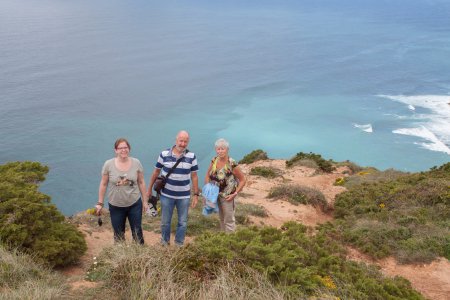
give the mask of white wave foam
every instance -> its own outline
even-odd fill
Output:
[[[434,134],[424,126],[417,128],[405,128],[397,129],[392,131],[393,133],[418,137],[428,141],[428,142],[415,143],[425,148],[433,151],[437,151],[444,152],[450,155],[450,148],[437,138],[435,134]]]
[[[374,132],[373,131],[373,129],[371,124],[359,124],[353,123],[353,125],[355,128],[362,129],[360,130],[370,133]]]
[[[413,110],[414,112],[415,108],[414,106],[410,104],[409,106],[408,104],[408,109]]]
[[[378,96],[402,103],[406,104],[409,109],[420,107],[428,109],[431,112],[424,114],[414,115],[414,119],[422,126],[420,130],[424,133],[423,128],[429,131],[436,138],[436,142],[432,141],[433,145],[433,149],[430,149],[430,145],[426,146],[429,149],[435,151],[441,151],[450,154],[448,151],[450,144],[450,95],[425,95],[415,96],[393,95],[378,95]],[[419,136],[415,134],[407,134],[410,135]],[[426,137],[420,136],[420,137],[424,138]]]

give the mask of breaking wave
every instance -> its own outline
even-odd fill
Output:
[[[360,130],[370,133],[374,132],[373,131],[373,129],[371,124],[359,124],[353,123],[353,125],[355,128],[362,129]]]
[[[402,128],[393,130],[393,133],[414,136],[427,140],[426,144],[422,142],[415,143],[433,151],[438,151],[446,153],[450,155],[450,95],[422,95],[416,96],[394,95],[378,95],[378,96],[402,103],[404,103],[411,111],[415,111],[417,107],[425,108],[429,111],[428,113],[418,114],[414,114],[414,118],[419,127],[407,128]]]

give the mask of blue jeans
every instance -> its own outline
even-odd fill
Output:
[[[162,219],[161,217],[161,242],[164,246],[170,244],[171,225],[171,221],[173,213],[174,207],[177,207],[178,220],[175,237],[175,243],[180,246],[184,243],[187,226],[187,220],[190,201],[190,198],[179,199],[175,199],[160,195]]]
[[[111,221],[114,232],[114,239],[116,242],[125,240],[125,229],[126,219],[128,218],[129,223],[134,241],[140,244],[144,244],[143,234],[142,229],[142,212],[143,206],[141,198],[132,205],[127,207],[120,207],[109,204],[109,206]]]

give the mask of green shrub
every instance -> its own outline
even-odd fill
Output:
[[[391,279],[385,278],[375,268],[345,260],[345,249],[331,236],[338,231],[330,224],[322,225],[314,236],[307,235],[308,228],[295,222],[288,222],[283,225],[281,230],[271,227],[254,227],[241,229],[234,234],[205,234],[196,239],[195,243],[191,244],[182,251],[176,262],[178,268],[197,275],[199,280],[203,282],[215,277],[218,268],[236,262],[240,262],[266,275],[269,280],[289,297],[295,299],[321,296],[326,289],[327,296],[342,297],[346,299],[423,299],[420,294],[414,291],[407,280],[399,278]]]
[[[64,217],[50,201],[50,197],[38,191],[38,184],[45,179],[48,168],[35,162],[15,162],[0,166],[0,241],[12,248],[17,248],[24,252],[31,253],[37,259],[47,263],[51,266],[62,266],[76,262],[79,258],[86,251],[87,247],[82,234],[72,225],[67,223]]]
[[[366,168],[346,178],[344,186],[350,188],[359,185],[363,183],[374,183],[382,181],[391,181],[401,177],[409,174],[407,173],[392,169],[388,169],[384,171],[380,171],[374,168]]]
[[[280,172],[278,169],[271,167],[259,166],[251,169],[250,174],[250,175],[254,175],[259,176],[266,178],[274,178],[279,176]]]
[[[450,172],[446,172],[447,165],[430,170],[432,171],[412,174],[397,174],[393,171],[389,171],[395,179],[388,181],[378,179],[386,176],[378,176],[377,181],[352,186],[348,191],[340,194],[336,197],[334,214],[342,231],[344,240],[358,247],[364,252],[377,258],[393,255],[402,263],[418,263],[429,262],[439,256],[449,257],[448,246],[450,239],[450,194],[449,190]]]
[[[257,149],[246,155],[245,155],[243,159],[238,162],[241,164],[250,164],[256,161],[261,160],[267,160],[268,158],[267,153],[260,149]]]
[[[304,186],[298,185],[294,185],[282,184],[284,185],[277,186],[273,188],[269,191],[268,198],[276,198],[274,199],[286,198],[288,202],[289,202],[295,205],[302,204],[308,204],[320,207],[324,211],[328,210],[327,202],[322,192],[316,189]]]
[[[333,165],[331,160],[328,161],[322,158],[321,155],[312,153],[313,152],[307,153],[299,152],[293,157],[287,161],[286,162],[286,166],[288,167],[292,167],[292,166],[301,164],[302,161],[306,160],[310,160],[314,161],[317,165],[320,171],[322,171],[326,173],[329,173],[335,170],[335,168]]]
[[[400,277],[386,278],[374,267],[345,260],[345,248],[332,236],[338,234],[338,230],[329,223],[320,226],[314,235],[310,235],[311,229],[294,222],[287,222],[279,229],[271,227],[254,227],[242,229],[233,234],[215,233],[209,232],[198,237],[195,241],[180,249],[156,246],[144,247],[137,245],[117,244],[103,250],[90,271],[95,273],[94,280],[105,280],[105,287],[113,287],[117,297],[123,299],[305,299],[334,299],[338,297],[342,299],[423,299],[421,295],[413,290],[408,281]]]

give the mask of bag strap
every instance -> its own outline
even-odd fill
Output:
[[[173,166],[167,173],[165,176],[167,178],[169,177],[174,170],[185,156],[189,151],[190,150],[186,149],[185,153],[180,156],[180,157]]]

